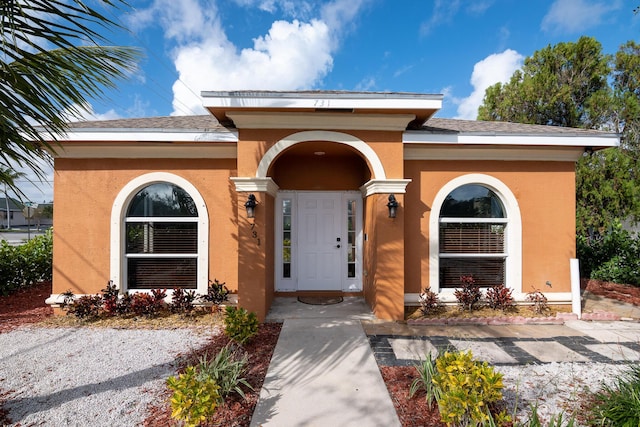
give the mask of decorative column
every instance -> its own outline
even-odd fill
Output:
[[[369,233],[366,252],[370,258],[370,269],[365,288],[365,295],[375,314],[379,319],[404,320],[404,262],[404,195],[406,187],[411,180],[403,179],[389,179],[387,180],[372,180],[365,184],[361,189],[368,205],[367,213],[370,217],[366,219],[368,224],[367,228]],[[395,218],[390,218],[389,199],[390,194],[394,196],[397,206],[395,212]]]
[[[273,252],[274,220],[274,200],[278,187],[270,178],[250,178],[246,177],[238,178],[232,177],[231,180],[235,183],[238,201],[238,305],[247,310],[256,313],[260,321],[264,321],[274,297],[274,256]],[[246,204],[252,193],[255,198],[254,218],[248,218]]]

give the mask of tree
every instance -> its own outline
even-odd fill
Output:
[[[637,221],[640,217],[640,186],[639,177],[640,155],[640,46],[631,41],[621,46],[615,57],[603,54],[600,43],[589,37],[582,37],[575,43],[562,43],[544,48],[525,60],[522,70],[516,71],[508,83],[495,85],[487,89],[483,103],[479,109],[478,120],[498,120],[525,123],[604,130],[621,133],[622,147],[605,150],[579,159],[576,170],[577,232],[584,235],[591,230],[603,228],[615,218],[623,221],[629,219]]]
[[[594,128],[603,124],[607,118],[599,113],[603,106],[600,102],[609,98],[607,78],[610,72],[610,57],[603,54],[601,44],[591,37],[582,37],[575,43],[560,43],[554,46],[550,45],[534,53],[532,57],[526,58],[522,70],[517,70],[506,85],[498,84],[488,88],[478,114],[478,120],[493,120],[558,126]]]
[[[9,203],[8,188],[16,188],[15,184],[15,180],[25,175],[21,172],[17,172],[9,168],[6,168],[0,165],[0,183],[4,184],[5,205],[4,207],[0,207],[0,209],[5,209],[6,223],[6,228],[9,229],[11,216]]]
[[[39,161],[49,162],[48,151],[55,151],[55,141],[68,130],[68,118],[65,114],[79,115],[90,98],[104,98],[105,89],[115,87],[115,81],[125,77],[133,71],[140,54],[136,48],[105,46],[107,40],[98,32],[120,28],[116,23],[83,0],[22,0],[0,2],[1,27],[0,72],[0,166],[6,167],[11,163],[27,167],[34,171],[41,179],[44,175]],[[106,7],[116,8],[120,5],[126,5],[123,0],[103,0],[102,4]],[[15,189],[12,181],[5,181],[6,176],[0,175],[0,179]],[[41,133],[48,135],[52,143],[43,140]]]

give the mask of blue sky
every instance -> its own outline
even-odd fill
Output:
[[[499,81],[506,81],[527,56],[550,44],[575,41],[582,35],[592,36],[602,43],[604,52],[613,53],[627,40],[640,40],[640,15],[632,14],[640,0],[249,0],[131,0],[132,10],[109,15],[127,29],[106,35],[116,44],[139,46],[145,55],[136,72],[116,90],[108,93],[109,101],[92,100],[85,118],[97,119],[195,114],[204,114],[199,98],[200,91],[253,89],[274,90],[311,90],[395,91],[444,94],[444,103],[438,117],[474,119],[486,88]],[[51,200],[50,185],[40,185],[41,191],[25,188],[28,197],[35,201]]]

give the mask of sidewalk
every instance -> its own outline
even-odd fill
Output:
[[[284,298],[275,300],[267,320],[284,320],[283,325],[252,420],[251,426],[340,426],[391,427],[400,425],[396,412],[375,360],[370,346],[361,324],[361,320],[372,320],[373,316],[361,298],[345,298],[344,303],[328,306],[305,305],[292,298]]]

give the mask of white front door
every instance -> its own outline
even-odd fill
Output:
[[[276,204],[276,291],[347,291],[356,292],[362,290],[361,268],[362,262],[362,229],[361,212],[362,198],[360,192],[292,192],[284,191],[279,193]]]
[[[298,270],[298,290],[314,290],[325,291],[342,289],[341,280],[342,237],[340,219],[341,215],[341,195],[334,193],[318,192],[314,193],[298,193],[298,255],[300,262]]]

